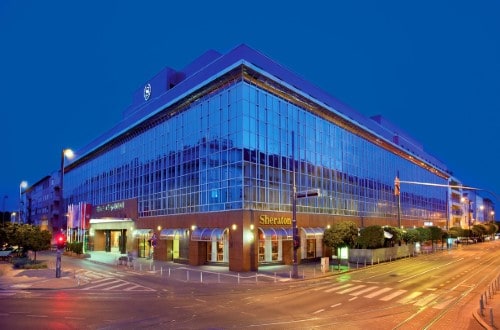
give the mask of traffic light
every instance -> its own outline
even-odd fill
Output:
[[[64,248],[66,244],[66,238],[64,234],[62,233],[58,233],[56,236],[56,241],[57,249],[64,249]]]

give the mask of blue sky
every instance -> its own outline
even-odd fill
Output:
[[[425,150],[444,162],[464,184],[488,190],[500,196],[500,177],[498,170],[500,131],[500,5],[498,1],[320,1],[308,2],[252,0],[247,2],[221,1],[68,1],[2,0],[0,4],[0,88],[2,133],[0,175],[0,197],[7,195],[4,208],[11,211],[18,208],[20,182],[26,180],[31,184],[59,168],[61,148],[79,149],[116,124],[132,99],[132,93],[165,66],[180,69],[210,48],[225,53],[242,42],[248,44],[352,107],[366,116],[381,114],[423,144]]]

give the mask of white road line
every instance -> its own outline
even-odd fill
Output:
[[[417,301],[414,305],[417,306],[421,307],[424,306],[430,302],[438,296],[435,294],[430,294],[430,295],[423,298]]]
[[[328,284],[328,285],[321,286],[313,288],[312,290],[315,291],[321,291],[325,289],[333,287],[332,286],[332,284]]]
[[[423,294],[421,293],[423,292],[412,292],[411,294],[404,298],[398,301],[397,302],[397,303],[404,304],[411,302],[417,297]]]
[[[82,290],[88,290],[97,288],[112,284],[121,282],[121,280],[116,280],[114,281],[109,282],[98,284],[100,285],[95,285],[90,287],[82,288]]]
[[[391,294],[379,299],[379,300],[383,301],[387,301],[391,300],[396,297],[408,291],[404,290],[399,290],[397,291],[396,291]]]
[[[392,290],[392,288],[383,288],[379,290],[363,297],[367,298],[373,298],[386,292]]]
[[[102,290],[112,290],[117,288],[120,287],[131,284],[128,282],[123,282],[123,283],[110,287],[105,288]]]
[[[315,314],[320,313],[324,311],[324,309],[319,309],[321,310],[318,310],[312,313]]]
[[[369,287],[365,289],[349,294],[353,296],[358,296],[368,292],[372,291],[379,288],[377,287],[379,286],[372,286],[374,287]]]
[[[367,285],[359,285],[357,286],[353,286],[355,287],[348,288],[337,293],[342,294],[343,294],[354,291],[358,289],[360,289],[366,286]]]
[[[323,291],[327,293],[343,289],[354,285],[355,284],[344,284],[346,285],[337,286],[339,287],[334,287],[330,289]]]

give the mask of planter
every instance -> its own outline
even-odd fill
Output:
[[[389,261],[410,256],[414,255],[415,249],[414,244],[409,244],[407,245],[398,246],[394,247],[373,249],[349,249],[349,263],[375,263]]]

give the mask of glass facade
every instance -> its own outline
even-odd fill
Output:
[[[361,217],[394,218],[397,214],[397,202],[392,189],[397,172],[407,180],[440,184],[447,184],[445,179],[346,128],[337,125],[327,118],[311,112],[290,100],[243,79],[238,79],[208,94],[175,114],[153,122],[149,126],[75,165],[65,175],[64,197],[71,203],[83,201],[98,205],[137,197],[139,217],[143,217],[230,210],[247,209],[291,212],[291,202],[293,175],[295,168],[297,191],[320,189],[320,197],[298,199],[297,212]],[[421,185],[403,185],[401,189],[401,216],[406,219],[427,220],[446,218],[447,203],[445,190]],[[311,241],[310,254],[316,249]],[[278,253],[277,246],[270,251]]]

